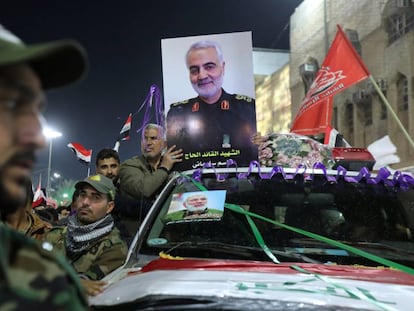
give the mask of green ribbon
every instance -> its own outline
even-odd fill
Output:
[[[261,234],[256,225],[249,215],[245,214],[247,220],[253,233],[256,240],[260,246],[269,258],[275,263],[279,264],[280,262],[274,255],[266,244]],[[239,206],[236,205],[232,207],[234,208],[238,208],[242,210],[237,212],[242,213],[243,209]]]
[[[299,233],[300,234],[328,244],[350,252],[386,266],[414,275],[414,269],[406,266],[359,249],[329,238],[310,232],[275,221],[265,217],[245,210],[240,206],[233,204],[225,203],[224,206],[228,209],[246,216],[253,233],[260,246],[267,255],[275,262],[280,263],[275,257],[276,261],[269,256],[270,250],[265,243],[262,236],[251,218],[252,217],[268,222],[293,232]],[[190,180],[202,191],[209,191],[202,184],[192,179]]]
[[[275,263],[279,264],[280,262],[274,255],[266,244],[261,234],[253,220],[251,219],[250,215],[244,213],[244,211],[242,207],[237,205],[232,205],[233,208],[239,213],[244,214],[249,224],[255,238],[259,245],[263,250],[268,257]],[[208,189],[204,187],[201,183],[198,182],[193,179],[190,180],[196,185],[197,189],[198,188],[202,191],[208,191]],[[227,207],[228,203],[224,205]]]
[[[261,234],[251,217],[253,217],[273,224],[283,228],[331,245],[369,259],[375,262],[400,270],[409,274],[414,275],[414,269],[361,250],[356,248],[314,233],[284,224],[245,210],[241,206],[233,204],[225,203],[224,207],[237,213],[245,215],[247,220],[258,243],[263,250],[272,261],[276,263],[280,263],[265,243]],[[316,278],[326,283],[330,284],[336,288],[344,290],[349,296],[371,303],[384,310],[395,310],[395,309],[377,300],[373,297],[365,290],[358,288],[358,290],[352,290],[344,286],[333,281],[329,278],[322,275],[311,272],[296,265],[292,265],[291,268],[302,273],[313,275]],[[202,184],[192,179],[191,179],[198,189],[202,191],[209,191]]]

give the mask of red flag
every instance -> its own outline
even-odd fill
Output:
[[[127,119],[120,132],[120,139],[123,140],[129,140],[130,138],[130,133],[132,117],[132,114],[130,113]]]
[[[315,103],[310,107],[302,112],[300,110],[297,116],[291,129],[291,132],[303,135],[312,135],[325,132],[329,130],[332,116],[333,97],[327,97]]]
[[[71,142],[73,143],[69,143],[67,146],[72,149],[75,154],[80,162],[87,165],[91,162],[92,150],[88,150],[80,144],[75,142]]]
[[[339,25],[338,30],[325,59],[304,99],[291,128],[291,132],[306,135],[312,135],[327,131],[331,121],[333,96],[360,81],[368,77],[370,74],[360,57]]]

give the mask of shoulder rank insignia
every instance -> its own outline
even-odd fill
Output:
[[[179,102],[173,103],[169,106],[171,107],[176,107],[180,105],[186,104],[190,101],[188,100],[184,100]]]
[[[199,111],[200,106],[199,102],[195,102],[194,104],[193,102],[192,108],[192,112],[196,112]]]
[[[229,110],[230,106],[230,105],[228,100],[225,100],[221,101],[221,109],[224,110]]]
[[[237,100],[242,100],[247,102],[251,102],[255,100],[254,99],[250,97],[245,95],[235,94],[234,93],[234,98]]]

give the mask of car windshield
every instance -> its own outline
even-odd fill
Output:
[[[197,176],[179,176],[170,182],[158,199],[141,231],[128,265],[140,265],[161,253],[180,257],[210,259],[232,259],[283,262],[312,262],[379,266],[378,257],[410,267],[414,267],[414,247],[412,234],[414,214],[414,191],[412,186],[400,187],[398,183],[374,182],[370,179],[352,180],[343,177],[329,178],[326,174],[296,174],[288,178],[282,174],[275,174],[269,178],[257,173],[242,174],[230,173],[220,176],[216,173],[204,173]]]

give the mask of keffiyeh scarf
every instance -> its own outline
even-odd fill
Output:
[[[77,220],[76,215],[72,215],[68,217],[67,229],[67,233],[65,236],[65,244],[67,253],[69,257],[80,253],[85,250],[89,248],[91,244],[107,234],[111,231],[114,225],[114,221],[112,216],[109,214],[102,219],[90,224],[83,225]]]

